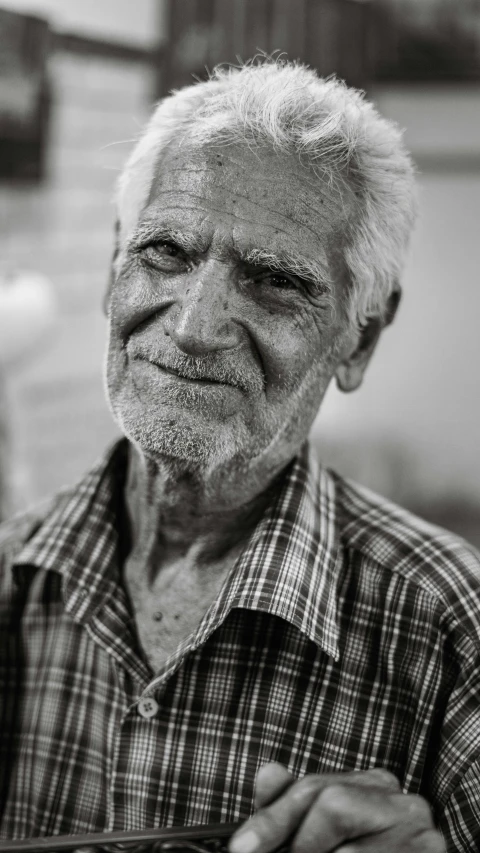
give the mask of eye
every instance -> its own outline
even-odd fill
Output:
[[[261,278],[269,285],[276,289],[283,290],[298,290],[300,286],[300,281],[294,276],[289,275],[285,273],[273,271],[269,271]]]
[[[181,249],[178,246],[171,242],[165,241],[161,241],[150,247],[155,250],[160,254],[164,254],[173,257],[177,257],[183,253]]]
[[[158,241],[142,248],[140,253],[143,259],[149,264],[155,267],[164,270],[174,270],[186,264],[188,260],[187,256],[183,249],[171,241]]]

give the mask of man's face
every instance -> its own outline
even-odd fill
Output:
[[[315,176],[293,156],[277,154],[269,148],[253,149],[242,144],[185,150],[172,147],[162,159],[135,233],[119,255],[119,273],[112,288],[107,366],[107,385],[112,410],[123,431],[150,456],[175,459],[202,471],[263,468],[274,473],[290,460],[306,437],[340,357],[338,347],[346,327],[345,310],[346,283],[341,258],[345,225],[354,210],[354,195]],[[304,264],[299,273],[289,271],[293,260]]]

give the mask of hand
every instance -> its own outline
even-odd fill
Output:
[[[269,853],[289,841],[292,853],[421,853],[445,853],[445,845],[441,835],[435,830],[429,806],[421,797],[402,793],[397,779],[387,771],[380,769],[339,774],[309,775],[297,781],[281,764],[271,763],[261,768],[257,775],[255,805],[258,810],[231,838],[229,848],[231,853]]]

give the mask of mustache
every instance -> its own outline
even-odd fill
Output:
[[[183,378],[229,385],[237,388],[245,392],[261,392],[264,387],[264,378],[260,371],[255,371],[245,368],[239,361],[239,356],[215,353],[209,353],[201,357],[191,356],[176,350],[169,350],[160,352],[153,348],[142,345],[130,338],[126,347],[128,356],[133,359],[146,360],[162,368],[177,374]]]

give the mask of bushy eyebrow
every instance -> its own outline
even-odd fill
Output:
[[[320,293],[328,293],[332,291],[332,280],[328,262],[321,260],[314,262],[292,252],[283,249],[273,252],[262,249],[253,249],[245,253],[237,253],[243,261],[252,265],[265,267],[273,271],[293,275],[314,285]]]
[[[177,245],[187,253],[202,253],[206,251],[208,246],[203,239],[198,235],[183,231],[174,227],[160,226],[156,223],[144,223],[137,228],[129,241],[128,246],[130,250],[138,249],[152,242],[166,241],[175,243]]]
[[[311,261],[294,252],[282,248],[274,251],[261,248],[254,248],[247,250],[243,250],[239,247],[225,246],[226,254],[242,263],[269,269],[273,271],[295,276],[315,286],[319,294],[332,293],[333,285],[328,260],[320,257],[317,261]],[[165,241],[172,242],[188,254],[202,254],[208,250],[208,243],[200,235],[174,227],[161,226],[157,223],[145,223],[138,227],[129,241],[129,249],[135,251],[153,242]]]

